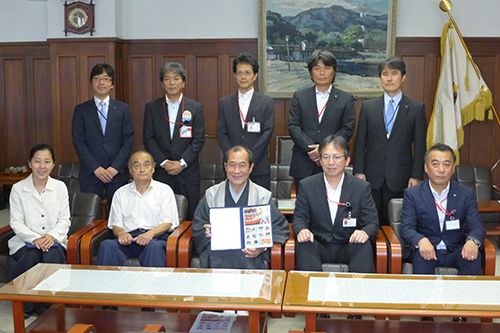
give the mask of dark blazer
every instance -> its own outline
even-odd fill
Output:
[[[180,174],[174,177],[179,177],[180,183],[190,185],[199,185],[200,181],[199,162],[198,160],[199,154],[204,144],[205,136],[205,125],[202,105],[196,101],[183,97],[184,101],[184,111],[190,111],[192,116],[191,121],[185,121],[184,124],[192,127],[192,138],[180,138],[180,131],[182,120],[182,101],[177,116],[176,123],[172,139],[170,137],[170,125],[167,120],[168,116],[168,106],[165,102],[165,96],[146,104],[144,117],[143,140],[144,145],[147,151],[151,153],[157,165],[155,171],[154,178],[163,182],[167,183],[171,177],[160,165],[166,159],[177,161],[184,159],[188,166]]]
[[[357,223],[356,228],[342,226],[343,219],[348,217],[349,210],[344,206],[339,206],[335,219],[335,223],[333,225],[331,218],[323,173],[319,173],[301,180],[299,188],[299,193],[297,197],[292,226],[295,235],[298,235],[302,229],[309,229],[314,235],[316,239],[325,242],[330,242],[334,239],[341,241],[348,242],[351,235],[355,230],[364,230],[373,242],[379,230],[379,222],[376,207],[371,194],[370,184],[349,174],[344,173],[344,180],[340,198],[340,202],[345,203],[349,202],[351,205],[351,217],[357,219]]]
[[[312,150],[307,145],[320,144],[324,138],[332,134],[340,135],[349,141],[354,131],[355,122],[354,109],[354,99],[351,94],[333,87],[320,124],[318,119],[315,86],[308,88],[295,92],[292,101],[288,123],[288,129],[291,137],[294,142],[292,158],[290,169],[290,176],[300,179],[308,176],[312,174],[316,164],[310,159],[307,153]]]
[[[112,179],[114,181],[120,181],[127,180],[129,176],[127,164],[134,140],[134,131],[130,109],[128,104],[112,99],[109,100],[108,116],[105,135],[103,135],[101,124],[99,119],[98,112],[94,98],[75,107],[73,116],[72,127],[72,134],[73,144],[80,160],[80,179],[88,182],[101,181],[92,174],[100,165],[104,168],[112,167],[120,173]]]
[[[429,180],[426,180],[416,186],[408,188],[404,191],[402,214],[401,235],[404,240],[414,248],[422,238],[427,237],[434,247],[435,247],[443,240],[448,250],[452,251],[457,248],[464,245],[466,236],[476,237],[483,244],[485,237],[485,232],[483,228],[473,190],[456,182],[451,179],[446,210],[449,212],[456,209],[455,219],[460,220],[460,228],[455,230],[446,230],[446,222],[443,227],[443,231],[440,230],[439,222],[436,205],[429,184]]]
[[[426,149],[426,139],[427,127],[424,104],[403,95],[400,104],[390,137],[387,140],[384,117],[384,96],[365,101],[361,109],[355,142],[353,174],[365,174],[367,180],[371,185],[373,189],[380,189],[385,179],[390,190],[394,192],[400,192],[407,188],[410,178],[423,179],[424,156]]]
[[[260,133],[247,132],[247,125],[242,129],[240,111],[238,103],[238,93],[224,97],[220,100],[217,124],[217,139],[224,154],[232,147],[236,145],[242,145],[250,149],[253,153],[254,161],[253,175],[263,175],[270,174],[270,165],[268,153],[268,148],[274,128],[274,102],[272,97],[254,91],[249,107],[246,119],[247,122],[260,122]]]

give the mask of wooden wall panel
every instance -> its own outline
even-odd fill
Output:
[[[218,59],[214,57],[198,57],[196,67],[196,76],[197,80],[196,83],[197,91],[196,100],[201,103],[203,106],[205,118],[205,131],[211,134],[216,132],[217,115],[219,99],[219,88],[218,84],[219,80],[218,73]]]
[[[52,116],[51,89],[50,80],[51,74],[50,61],[47,57],[46,59],[33,59],[32,72],[26,74],[32,74],[30,79],[33,83],[32,90],[32,98],[28,98],[28,104],[33,104],[34,115],[33,120],[35,131],[35,143],[53,143],[53,131],[48,129],[53,129]]]

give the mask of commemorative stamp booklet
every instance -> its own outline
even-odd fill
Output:
[[[211,240],[211,250],[227,250],[249,248],[268,248],[273,247],[272,217],[270,204],[262,205],[240,207],[230,207],[210,208]]]

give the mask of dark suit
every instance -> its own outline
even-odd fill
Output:
[[[332,87],[331,92],[322,119],[321,123],[319,123],[316,97],[315,86],[295,92],[292,101],[288,123],[288,129],[291,137],[294,142],[292,158],[290,169],[290,176],[298,180],[322,171],[321,167],[310,159],[308,153],[311,149],[307,145],[319,144],[328,136],[332,134],[339,135],[349,141],[353,133],[355,124],[354,107],[354,99],[351,94]]]
[[[402,193],[407,186],[410,178],[423,179],[424,156],[426,148],[426,136],[427,128],[425,112],[425,108],[423,104],[403,95],[401,100],[396,118],[389,138],[387,138],[384,117],[384,96],[365,101],[361,109],[355,142],[353,174],[364,174],[374,190],[373,195],[381,221],[387,221],[387,208],[389,200],[395,197],[402,197]]]
[[[246,118],[246,123],[255,122],[260,123],[260,133],[248,132],[248,124],[242,129],[240,111],[238,103],[238,93],[225,97],[220,100],[217,124],[217,139],[222,150],[225,154],[232,147],[236,145],[242,145],[248,148],[252,151],[254,159],[254,167],[250,177],[252,181],[270,190],[270,165],[268,153],[268,148],[274,128],[274,102],[272,97],[254,91],[248,110]]]
[[[205,127],[203,109],[201,104],[193,100],[183,97],[184,101],[184,108],[182,109],[182,100],[179,107],[172,139],[170,136],[170,125],[168,121],[168,107],[165,101],[165,96],[146,104],[144,119],[143,139],[146,150],[151,153],[154,159],[157,164],[154,175],[154,179],[169,184],[175,193],[184,195],[188,200],[187,220],[192,220],[198,201],[200,186],[200,173],[198,156],[204,144],[205,136]],[[177,161],[184,159],[188,166],[179,174],[175,176],[168,174],[160,164],[167,159]],[[192,130],[192,138],[180,138],[180,131],[182,120],[182,111],[191,111],[192,118],[188,121],[184,121],[184,126],[191,126]]]
[[[401,237],[413,248],[413,272],[421,274],[434,274],[435,266],[444,266],[440,261],[439,252],[445,251],[450,254],[455,252],[455,262],[449,262],[445,265],[459,268],[459,274],[463,275],[478,274],[481,268],[481,256],[474,261],[463,260],[460,255],[467,235],[473,237],[483,243],[485,238],[485,232],[483,228],[473,190],[454,181],[450,181],[450,188],[448,193],[446,210],[450,212],[455,210],[455,220],[460,220],[460,228],[453,230],[446,230],[446,220],[441,232],[435,200],[429,185],[429,181],[425,180],[418,185],[404,190],[404,196],[402,212]],[[421,257],[417,246],[419,241],[426,237],[435,248],[443,240],[448,250],[437,250],[438,260],[425,260]]]
[[[292,229],[297,236],[302,229],[309,229],[314,235],[314,242],[295,243],[296,261],[297,270],[304,270],[321,271],[321,264],[329,259],[349,264],[349,270],[355,272],[373,272],[373,255],[372,242],[375,238],[379,230],[378,218],[375,205],[371,196],[371,191],[369,183],[345,173],[340,199],[341,204],[349,202],[351,206],[350,210],[352,218],[356,218],[356,227],[343,227],[343,219],[348,217],[349,209],[345,206],[339,206],[333,225],[331,218],[323,172],[303,179],[300,185],[295,208]],[[350,235],[356,230],[364,230],[371,239],[363,244],[349,244]]]
[[[105,135],[103,133],[95,101],[92,99],[75,107],[72,124],[72,132],[73,144],[80,160],[80,172],[79,179],[81,191],[95,193],[102,197],[103,185],[106,189],[106,194],[109,205],[115,191],[130,180],[127,164],[134,140],[134,131],[130,109],[128,104],[112,99],[109,102],[107,121]],[[111,166],[119,172],[110,183],[103,183],[93,172],[100,166],[106,169]]]

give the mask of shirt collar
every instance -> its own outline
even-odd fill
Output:
[[[248,179],[247,181],[242,189],[239,194],[236,194],[236,193],[232,187],[232,186],[228,179],[229,186],[229,190],[232,197],[235,203],[237,203],[241,196],[245,190],[247,183],[248,185]]]
[[[183,95],[182,92],[179,98],[176,102],[172,102],[167,96],[165,93],[165,99],[168,105],[172,105],[177,106],[179,105],[183,98]]]
[[[321,93],[317,88],[315,85],[315,89],[316,95],[322,95],[326,96],[330,95],[332,88],[333,85],[331,84],[329,88],[325,94]]]
[[[27,178],[28,181],[24,184],[23,189],[24,191],[31,192],[37,192],[33,182],[33,174],[29,174],[31,175]],[[54,179],[49,176],[46,184],[44,190],[54,191],[55,185]]]
[[[100,105],[101,100],[95,96],[94,97],[94,101],[97,107],[101,106]],[[105,102],[106,106],[109,106],[110,98],[109,94],[103,101]]]
[[[448,181],[448,184],[446,188],[439,194],[432,186],[430,181],[429,180],[429,185],[432,193],[435,198],[438,199],[446,198],[448,196],[450,185],[450,181]]]
[[[326,178],[326,176],[324,172],[323,173],[324,180],[327,190],[333,192],[337,191],[342,188],[345,174],[345,171],[342,175],[342,177],[338,185],[336,190],[330,185]]]
[[[141,195],[143,195],[138,191],[137,186],[135,180],[133,180],[130,187],[130,191],[136,194]],[[153,187],[154,180],[152,179],[151,178],[150,184],[148,188],[145,193],[151,190]]]
[[[252,98],[254,92],[254,88],[252,87],[250,91],[249,91],[244,94],[241,93],[239,89],[238,90],[238,97],[241,99],[245,99],[250,98],[248,99]]]
[[[401,103],[402,95],[402,90],[400,93],[393,98],[388,95],[388,94],[384,92],[384,105],[387,106],[390,100],[393,99],[394,101],[395,106],[399,105],[400,101]]]

